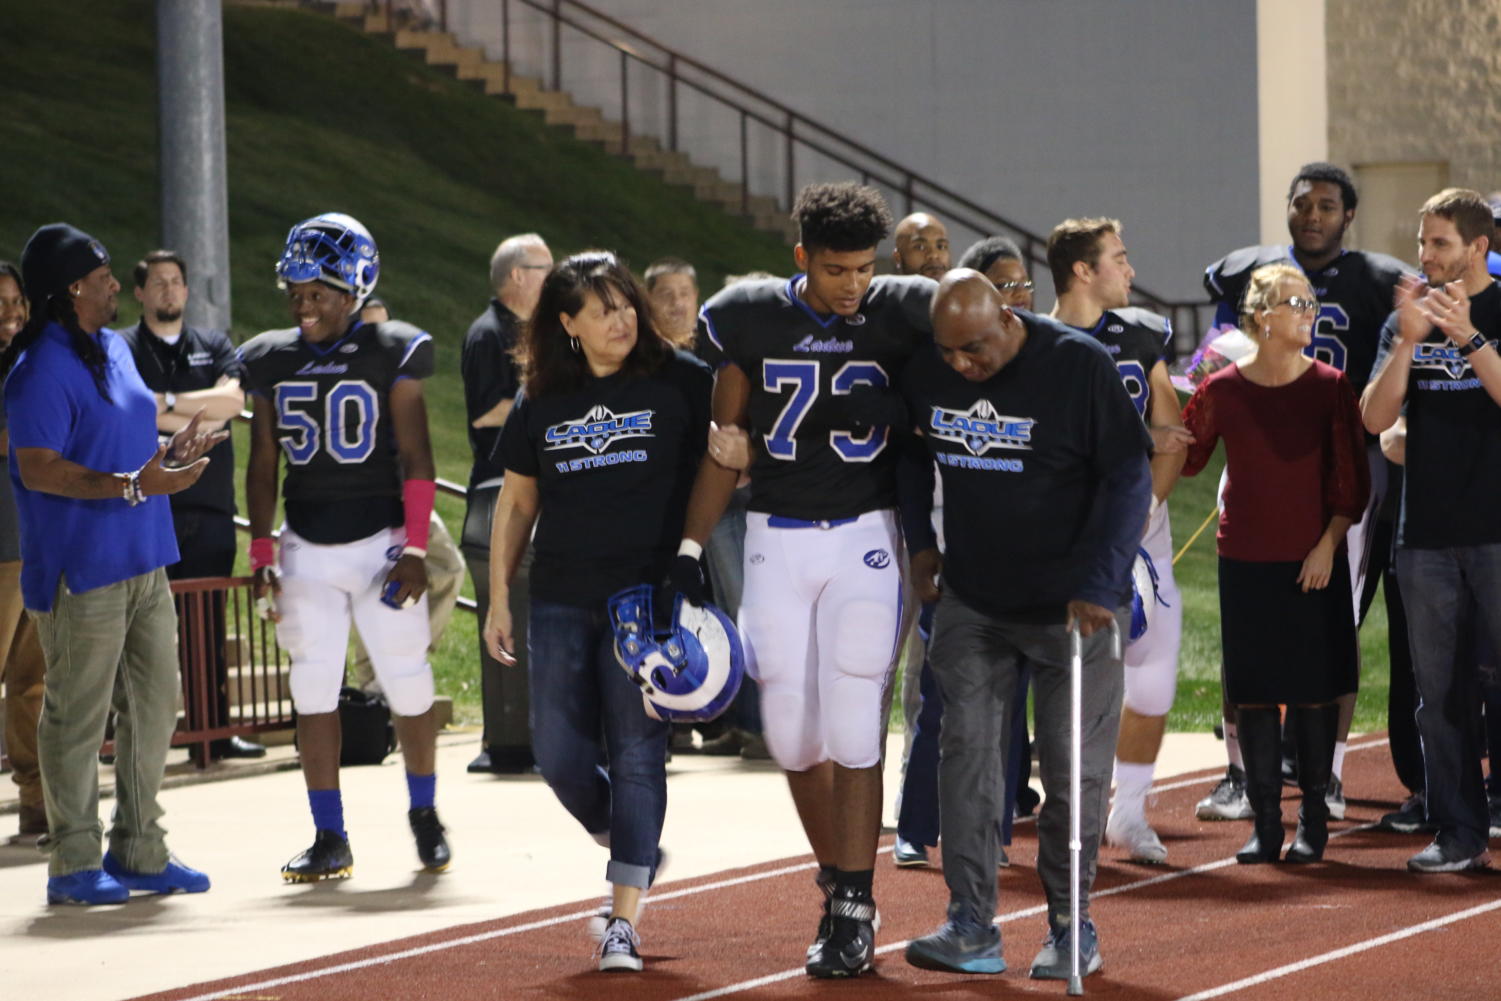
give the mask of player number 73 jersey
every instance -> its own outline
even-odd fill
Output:
[[[917,347],[931,338],[928,308],[936,283],[924,277],[875,277],[857,313],[849,317],[819,315],[800,298],[801,275],[788,280],[749,281],[722,291],[707,302],[700,315],[701,340],[708,342],[707,353],[739,367],[749,381],[748,430],[761,442],[752,464],[750,509],[805,520],[840,519],[895,505],[895,456],[888,427],[855,427],[845,415],[840,399],[865,387],[889,391]]]

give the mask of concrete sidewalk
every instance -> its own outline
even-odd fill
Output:
[[[343,775],[347,825],[357,864],[352,879],[307,886],[284,886],[278,873],[281,865],[311,842],[312,829],[302,780],[290,748],[275,748],[264,762],[220,765],[233,781],[200,781],[179,764],[183,752],[173,752],[173,772],[190,780],[163,792],[171,847],[184,861],[207,872],[215,882],[208,894],[135,898],[124,907],[49,907],[45,901],[46,860],[31,844],[0,846],[0,996],[10,1001],[109,1001],[317,957],[347,949],[602,895],[606,854],[573,822],[538,776],[469,775],[463,768],[479,749],[477,732],[449,732],[440,737],[438,803],[455,855],[450,872],[436,876],[421,874],[406,821],[406,789],[398,756],[380,766],[345,768]],[[782,775],[772,763],[680,754],[669,766],[669,806],[663,842],[672,853],[666,882],[807,853]],[[1222,747],[1211,734],[1172,734],[1167,738],[1157,778],[1224,765]],[[888,757],[885,815],[890,823],[901,750],[901,735],[892,735]],[[579,951],[583,969],[592,946],[580,929]],[[0,817],[0,832],[14,833],[14,813]]]

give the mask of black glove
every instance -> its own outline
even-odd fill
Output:
[[[684,554],[678,554],[673,560],[668,569],[666,584],[667,590],[683,595],[686,601],[695,606],[703,606],[708,600],[707,588],[703,564],[700,559]]]
[[[908,425],[908,411],[902,396],[896,392],[862,384],[854,387],[845,399],[844,411],[850,421],[857,427],[869,427],[892,426],[905,430]]]

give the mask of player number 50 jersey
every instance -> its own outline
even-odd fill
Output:
[[[429,334],[398,320],[373,325],[358,323],[338,341],[315,345],[304,340],[296,328],[265,332],[245,344],[241,350],[250,390],[259,398],[258,404],[274,407],[277,438],[287,463],[283,493],[289,501],[317,501],[401,495],[400,470],[389,411],[389,392],[396,382],[404,378],[424,379],[433,373],[433,344]]]

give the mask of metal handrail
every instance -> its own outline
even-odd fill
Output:
[[[748,214],[749,186],[747,126],[752,120],[782,135],[786,139],[783,204],[789,211],[796,194],[794,148],[803,147],[859,174],[863,183],[877,182],[902,194],[905,214],[925,207],[981,233],[1005,230],[1016,236],[1033,267],[1046,267],[1045,237],[902,164],[835,129],[805,115],[745,83],[676,50],[633,27],[578,0],[514,0],[552,19],[551,89],[562,91],[562,26],[566,26],[602,45],[615,49],[620,54],[622,154],[629,149],[630,125],[627,65],[633,61],[667,76],[668,149],[678,151],[678,85],[684,86],[731,109],[739,118],[742,212]],[[1133,286],[1134,299],[1169,316],[1177,326],[1197,334],[1199,311],[1211,305],[1206,301],[1176,301],[1139,286]],[[657,52],[661,62],[651,60],[639,47],[604,35],[565,12],[569,7]],[[513,0],[502,0],[502,59],[510,73],[510,7]],[[686,67],[730,89],[737,99],[681,75]],[[1187,327],[1175,322],[1189,314]]]
[[[905,215],[924,208],[978,233],[1006,232],[1016,239],[1032,268],[1046,268],[1046,237],[827,125],[589,5],[578,0],[501,0],[503,91],[512,92],[512,2],[545,16],[550,22],[550,89],[563,91],[562,29],[566,27],[619,55],[620,153],[628,153],[631,135],[629,66],[634,63],[663,75],[667,83],[667,149],[679,153],[679,86],[684,87],[729,109],[738,119],[741,213],[750,216],[749,126],[753,121],[784,139],[781,206],[789,212],[796,195],[796,154],[799,149],[819,155],[859,176],[863,183],[878,183],[901,195]],[[1177,330],[1192,339],[1204,328],[1203,311],[1213,306],[1205,300],[1173,300],[1136,284],[1133,299],[1169,317]],[[394,0],[371,0],[370,7],[385,10],[387,27],[395,31]],[[439,29],[448,32],[448,0],[439,0],[436,22]],[[594,24],[625,36],[628,40],[604,35]],[[689,71],[702,79],[684,76]]]

